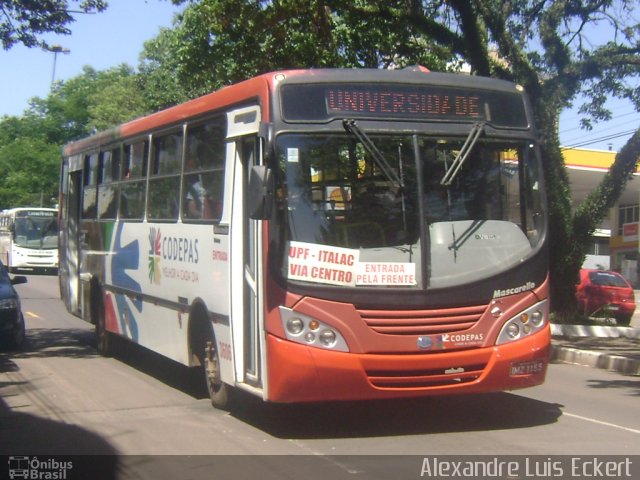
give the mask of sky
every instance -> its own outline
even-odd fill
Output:
[[[89,65],[98,70],[103,70],[125,63],[137,68],[139,55],[142,51],[144,42],[157,36],[161,27],[171,27],[174,14],[182,10],[184,6],[175,6],[168,0],[109,0],[107,9],[101,13],[89,15],[75,15],[76,21],[68,26],[72,31],[72,35],[47,35],[43,37],[51,45],[57,44],[69,50],[68,54],[57,54],[55,64],[55,80],[65,80],[80,75],[84,66]],[[16,45],[7,51],[0,48],[0,117],[4,115],[21,115],[28,106],[29,99],[33,97],[45,98],[48,94],[52,78],[55,54],[38,48],[27,48],[20,45]]]
[[[125,63],[137,68],[139,55],[142,51],[144,42],[153,38],[158,34],[161,27],[171,27],[174,14],[182,10],[183,6],[174,7],[169,0],[109,0],[109,6],[105,12],[93,15],[77,15],[74,23],[70,25],[72,35],[50,35],[43,37],[51,44],[57,44],[69,50],[69,54],[57,54],[55,61],[55,80],[66,80],[81,74],[83,66],[88,65],[100,71]],[[46,98],[54,71],[54,54],[40,49],[23,47],[17,45],[8,51],[0,49],[0,115],[21,115],[28,107],[29,98],[36,97]],[[591,132],[579,129],[579,116],[575,110],[567,110],[560,116],[560,132],[562,145],[575,147],[619,151],[631,135],[640,125],[640,113],[636,112],[630,102],[617,102],[612,106],[613,118],[610,122],[597,124]]]

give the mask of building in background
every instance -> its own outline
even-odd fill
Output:
[[[620,272],[636,286],[640,286],[639,267],[640,263],[639,246],[640,195],[640,169],[637,169],[617,203],[610,211],[598,230],[594,233],[592,247],[585,261],[585,267],[610,269]],[[610,151],[568,148],[562,150],[568,171],[572,194],[573,206],[577,207],[599,184],[615,159],[616,152]]]

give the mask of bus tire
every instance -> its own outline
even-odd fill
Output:
[[[227,409],[229,405],[231,387],[224,383],[221,378],[219,353],[212,326],[208,321],[202,323],[202,335],[198,350],[196,354],[203,368],[205,384],[212,404],[215,408],[222,409]]]
[[[92,288],[91,299],[91,321],[95,324],[96,342],[96,347],[99,354],[103,356],[113,356],[115,349],[115,339],[113,335],[106,330],[106,319],[102,287],[96,286]]]

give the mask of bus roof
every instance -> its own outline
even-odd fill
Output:
[[[457,86],[465,88],[484,89],[518,93],[522,93],[522,88],[508,81],[462,74],[431,72],[424,67],[416,66],[397,70],[381,69],[327,69],[287,70],[266,73],[244,81],[234,84],[192,100],[128,122],[113,128],[83,139],[68,143],[63,149],[63,155],[68,156],[120,140],[142,135],[154,129],[176,125],[188,119],[195,118],[232,105],[240,105],[253,100],[259,102],[263,111],[263,119],[269,122],[270,114],[269,93],[280,83],[303,83],[346,82],[367,84],[384,83],[428,84],[436,86]]]
[[[222,89],[189,101],[131,121],[89,137],[64,145],[63,155],[68,156],[97,146],[140,135],[159,127],[175,125],[187,119],[204,115],[208,113],[231,105],[245,103],[252,100],[258,101],[264,110],[265,115],[268,115],[268,91],[267,74],[222,88]]]
[[[0,213],[3,214],[8,214],[21,211],[52,211],[56,212],[59,211],[55,208],[47,207],[13,207],[15,208],[11,208],[3,209]]]

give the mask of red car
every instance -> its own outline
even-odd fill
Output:
[[[628,325],[636,308],[633,288],[623,276],[613,271],[586,269],[580,269],[580,281],[576,289],[576,296],[579,310],[585,314],[590,316],[600,313],[607,314],[615,318],[618,325]]]

